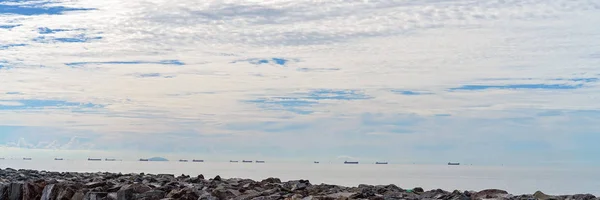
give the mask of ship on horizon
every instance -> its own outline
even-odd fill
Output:
[[[192,162],[204,162],[204,160],[192,160]]]
[[[53,160],[58,161],[63,161],[65,159],[61,158],[56,158]]]
[[[265,163],[265,161],[257,160],[256,163]]]
[[[359,162],[357,161],[345,161],[344,164],[359,164]]]
[[[388,164],[388,162],[377,162],[374,164]]]
[[[23,158],[23,160],[32,160],[32,158]]]
[[[117,159],[112,159],[106,158],[105,161],[117,161]]]
[[[90,158],[88,158],[88,161],[102,161],[102,159]]]
[[[314,164],[319,164],[321,162],[317,161],[314,161]]]
[[[188,160],[182,159],[180,159],[179,162],[188,162]]]
[[[249,160],[244,160],[241,162],[246,163],[253,163],[253,161]]]
[[[149,161],[149,159],[139,159],[139,161]]]
[[[449,162],[448,165],[460,165],[460,163],[455,163]]]
[[[233,163],[238,163],[240,161],[235,160],[231,160],[228,162]]]

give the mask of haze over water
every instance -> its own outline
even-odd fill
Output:
[[[588,193],[600,196],[600,171],[593,168],[566,168],[538,167],[534,168],[522,167],[453,166],[441,165],[401,165],[393,164],[383,165],[367,164],[351,165],[323,163],[319,164],[305,163],[239,163],[207,162],[203,163],[118,161],[114,162],[98,161],[77,161],[67,160],[63,161],[41,160],[24,161],[20,160],[0,160],[0,168],[31,169],[54,171],[89,172],[142,173],[140,172],[156,174],[165,173],[177,175],[184,174],[194,176],[202,173],[207,179],[219,175],[224,178],[250,178],[258,181],[269,177],[277,177],[285,180],[308,179],[314,184],[323,183],[350,186],[357,186],[361,184],[394,184],[405,189],[411,189],[415,187],[422,187],[427,190],[439,188],[450,191],[455,189],[462,190],[503,189],[513,194],[531,194],[538,190],[542,191],[548,194],[565,194]]]

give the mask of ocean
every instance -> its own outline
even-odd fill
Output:
[[[448,191],[459,190],[479,190],[492,188],[505,190],[513,194],[531,194],[538,190],[548,194],[566,194],[587,193],[600,196],[600,170],[592,168],[527,167],[452,166],[444,165],[407,165],[391,164],[385,165],[365,164],[351,165],[323,163],[319,164],[307,163],[238,163],[206,162],[202,163],[118,161],[80,161],[66,160],[62,161],[46,160],[0,160],[0,168],[31,169],[52,171],[89,172],[154,173],[168,173],[177,175],[184,174],[194,176],[202,173],[207,179],[219,175],[224,178],[248,178],[256,180],[260,180],[270,177],[276,177],[285,180],[307,179],[313,184],[323,183],[350,186],[356,186],[360,184],[394,184],[405,189],[417,187],[422,187],[427,190],[440,188]]]

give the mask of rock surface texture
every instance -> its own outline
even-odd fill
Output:
[[[228,179],[218,176],[212,179],[207,180],[201,175],[194,177],[184,175],[178,176],[167,174],[143,174],[86,173],[52,172],[28,170],[0,169],[0,200],[144,200],[221,200],[225,199],[244,200],[335,200],[354,199],[387,200],[399,199],[408,200],[427,200],[432,199],[455,200],[494,199],[521,200],[600,200],[599,198],[589,194],[584,194],[553,196],[538,191],[532,194],[524,195],[512,195],[505,191],[496,189],[491,189],[479,191],[460,191],[456,190],[451,192],[438,189],[426,191],[421,188],[403,189],[395,185],[360,185],[356,187],[347,187],[323,184],[313,185],[307,180],[296,180],[284,182],[277,178],[270,178],[260,181],[256,181],[248,179],[232,178]]]

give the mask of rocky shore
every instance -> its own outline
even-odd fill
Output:
[[[584,200],[599,199],[592,195],[586,194],[551,196],[538,191],[533,194],[523,195],[511,195],[505,191],[494,189],[479,191],[445,191],[440,189],[425,191],[421,188],[404,189],[394,185],[360,185],[356,187],[347,187],[323,184],[312,184],[307,180],[298,180],[283,182],[277,178],[269,178],[259,181],[236,178],[225,179],[218,176],[206,180],[202,175],[195,177],[184,175],[177,176],[170,174],[146,174],[86,173],[52,172],[28,170],[0,169],[0,200],[135,200],[152,200],[171,199],[194,200],[216,200],[227,199],[250,200],[277,200],[281,199],[298,200],[372,199],[405,199],[409,200],[428,199],[460,200],[475,199],[537,199]]]

